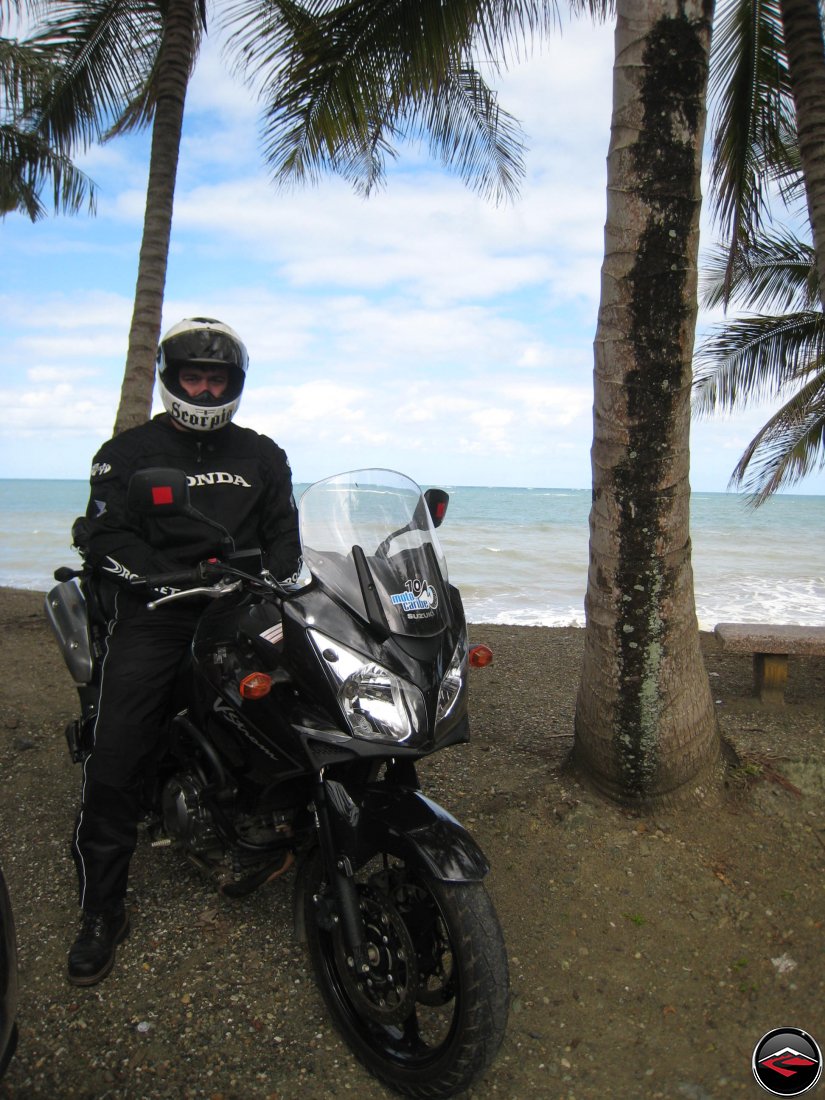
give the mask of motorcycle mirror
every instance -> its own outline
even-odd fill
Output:
[[[160,512],[166,515],[179,515],[188,514],[191,508],[187,478],[183,471],[171,468],[154,467],[138,471],[132,475],[128,486],[127,504],[129,509],[143,515],[156,515]]]
[[[185,516],[195,519],[217,530],[222,535],[223,553],[235,552],[234,540],[227,529],[217,521],[206,516],[191,505],[187,475],[181,470],[173,468],[152,467],[135,472],[130,479],[127,496],[127,507],[141,515],[150,516],[166,515]]]
[[[439,527],[443,521],[445,517],[448,505],[449,495],[446,491],[435,488],[430,488],[425,491],[424,496],[434,527]]]

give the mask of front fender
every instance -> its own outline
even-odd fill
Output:
[[[343,786],[333,781],[328,783],[329,804],[335,818],[337,837],[346,840],[342,847],[355,868],[360,867],[378,852],[387,851],[411,863],[418,863],[426,874],[441,881],[458,883],[480,881],[490,870],[489,862],[473,837],[452,815],[416,789],[383,783],[369,785],[360,806],[355,806]]]

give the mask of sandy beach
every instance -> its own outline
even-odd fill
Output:
[[[702,637],[722,734],[738,753],[719,808],[635,816],[594,796],[566,771],[583,637],[578,629],[474,626],[470,637],[491,644],[496,661],[471,679],[473,740],[421,766],[423,788],[472,830],[491,860],[488,888],[497,906],[508,948],[513,993],[507,1035],[496,1063],[468,1094],[473,1097],[662,1098],[705,1100],[761,1095],[750,1071],[753,1048],[765,1031],[785,1025],[803,1027],[825,1046],[825,659],[791,659],[786,706],[767,710],[751,697],[751,660],[720,655],[710,634]],[[68,846],[80,777],[66,751],[62,730],[77,708],[75,692],[42,614],[43,593],[0,588],[0,650],[4,671],[0,719],[0,856],[15,906],[20,956],[20,1048],[0,1088],[3,1100],[260,1100],[390,1095],[363,1071],[330,1027],[302,948],[292,940],[290,881],[273,884],[241,902],[220,898],[176,852],[139,845],[131,876],[132,931],[108,980],[84,992],[65,981],[65,956],[76,926],[75,882]]]

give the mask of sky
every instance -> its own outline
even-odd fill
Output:
[[[406,147],[389,172],[387,186],[365,200],[344,181],[328,176],[315,188],[275,188],[259,153],[259,108],[249,89],[233,79],[216,43],[209,38],[188,91],[163,318],[164,330],[188,315],[214,316],[236,328],[248,346],[251,365],[237,421],[275,438],[288,453],[296,482],[308,482],[348,469],[377,465],[401,470],[422,484],[589,488],[593,357],[602,255],[613,54],[612,28],[582,22],[565,28],[530,58],[493,78],[502,105],[519,119],[527,135],[526,176],[517,201],[498,205],[481,198],[417,147]],[[86,478],[97,447],[111,435],[125,358],[145,200],[149,136],[141,135],[92,148],[75,161],[99,185],[97,216],[51,216],[35,224],[11,214],[1,223],[0,364],[5,398],[0,444],[0,478]],[[724,491],[737,458],[769,411],[757,408],[735,416],[693,422],[691,481],[693,491]],[[795,492],[825,494],[825,471],[796,486]]]

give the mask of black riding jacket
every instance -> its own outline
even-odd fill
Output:
[[[154,518],[129,514],[126,504],[129,479],[135,471],[151,467],[174,467],[188,474],[192,506],[224,526],[232,535],[237,550],[262,549],[265,565],[279,580],[293,575],[300,565],[300,548],[291,473],[284,451],[268,437],[230,423],[218,431],[203,433],[177,430],[165,413],[104,443],[95,456],[90,477],[91,493],[86,515],[85,554],[88,562],[112,578],[124,580],[178,570],[221,553],[221,535],[217,530],[189,517]]]

